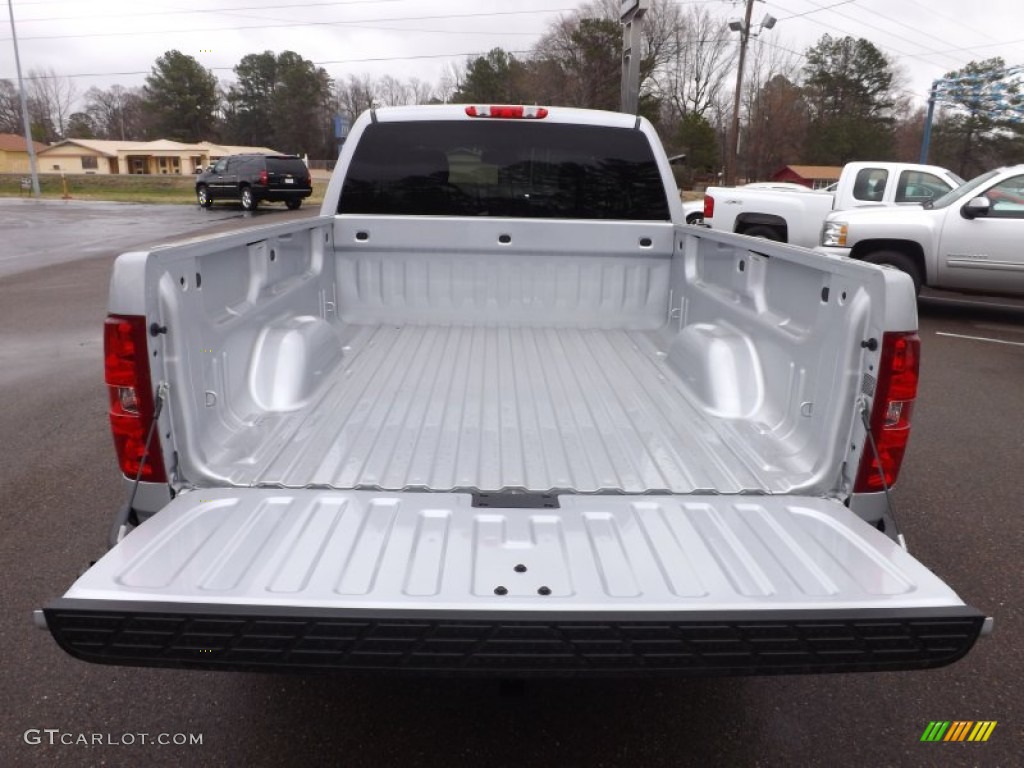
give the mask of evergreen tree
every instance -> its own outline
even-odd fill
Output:
[[[881,51],[866,39],[849,37],[837,39],[825,34],[817,44],[806,51],[807,63],[804,68],[803,94],[810,116],[805,162],[840,165],[859,159],[885,159],[891,151],[894,123],[894,74],[891,63]]]
[[[145,80],[144,93],[146,105],[152,116],[151,134],[153,138],[166,138],[186,142],[194,142],[211,139],[219,134],[218,117],[220,102],[216,78],[211,72],[200,65],[197,59],[172,49],[156,60],[151,72]]]

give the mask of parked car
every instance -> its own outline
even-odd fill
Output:
[[[291,155],[243,154],[221,158],[207,171],[199,175],[195,183],[196,196],[200,206],[210,208],[216,200],[228,200],[239,201],[245,210],[255,210],[260,202],[285,202],[289,209],[299,209],[303,200],[312,194],[311,176],[309,170],[301,158]]]
[[[717,675],[927,669],[958,661],[990,622],[906,550],[886,504],[907,447],[917,386],[920,342],[911,280],[895,271],[773,243],[686,225],[668,160],[649,121],[628,114],[532,106],[437,106],[378,108],[354,122],[317,216],[123,254],[114,265],[104,337],[111,423],[127,498],[111,525],[112,549],[36,617],[74,657],[107,664],[324,673],[344,669],[507,676],[548,674]]]
[[[920,206],[963,184],[963,180],[949,170],[935,166],[889,162],[864,161],[849,163],[843,168],[834,193],[812,192],[801,194],[765,189],[711,187],[706,190],[704,200],[704,223],[715,229],[769,239],[812,248],[818,245],[822,225],[826,216],[833,211],[865,207]]]
[[[910,275],[918,292],[924,286],[950,290],[1008,295],[1024,294],[1024,175],[1024,164],[990,171],[922,207],[891,209],[869,209],[836,212],[826,218],[817,250],[831,255],[848,256],[876,264],[892,266]]]

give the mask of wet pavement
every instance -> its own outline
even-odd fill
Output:
[[[0,198],[0,277],[52,265],[85,259],[118,250],[149,247],[225,224],[237,226],[264,224],[312,215],[318,206],[305,207],[293,213],[282,205],[264,207],[254,212],[247,212],[234,205],[218,205],[208,210],[189,204],[152,204]]]

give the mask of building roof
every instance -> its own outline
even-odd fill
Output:
[[[151,141],[126,141],[70,138],[60,141],[50,146],[40,145],[42,151],[65,146],[78,146],[108,157],[117,157],[119,152],[144,154],[158,152],[192,152],[198,154],[203,152],[219,156],[249,153],[280,154],[274,150],[264,147],[257,147],[218,145],[205,141],[197,143],[184,143],[166,139]]]
[[[138,142],[136,149],[147,149],[153,151],[194,151],[201,148],[199,144],[186,143],[165,139],[161,139],[147,142]]]
[[[241,154],[286,154],[267,147],[260,147],[233,145],[220,145],[204,141],[199,143],[199,146],[205,149],[212,154],[222,156]]]
[[[142,143],[140,142],[128,142],[108,140],[84,139],[66,139],[53,143],[43,151],[52,150],[60,147],[71,146],[78,146],[108,157],[117,157],[117,153],[119,149],[123,149]]]
[[[801,177],[807,179],[824,179],[837,180],[840,176],[843,167],[837,166],[807,165],[787,165],[783,170],[787,168]]]
[[[0,151],[13,152],[27,152],[27,145],[24,136],[8,133],[0,133]],[[45,149],[47,145],[37,141],[33,141],[33,145],[37,152]]]

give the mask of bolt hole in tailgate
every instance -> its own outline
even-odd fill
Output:
[[[48,628],[67,653],[91,662],[153,666],[311,671],[369,669],[413,672],[441,671],[507,675],[604,673],[759,674],[932,668],[955,662],[971,648],[982,627],[983,615],[965,605],[943,582],[892,541],[834,500],[788,496],[699,496],[559,495],[557,508],[474,508],[471,493],[392,493],[330,490],[220,489],[183,493],[114,548],[44,611]]]

